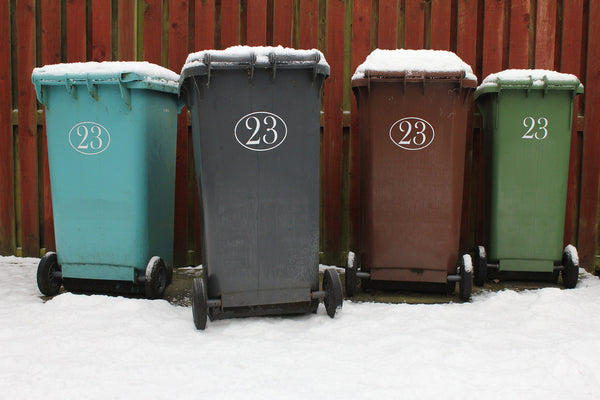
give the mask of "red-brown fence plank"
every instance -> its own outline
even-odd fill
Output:
[[[556,24],[556,13],[557,7],[556,0],[537,1],[536,24],[535,47],[535,67],[537,68],[553,70],[555,65],[555,46]]]
[[[341,202],[342,196],[341,189],[342,185],[341,174],[342,124],[342,114],[344,78],[343,72],[344,68],[344,29],[345,3],[340,0],[330,0],[327,5],[327,22],[326,57],[331,69],[331,73],[325,84],[325,114],[323,144],[324,169],[323,174],[323,195],[324,253],[333,257],[328,262],[339,265],[341,225]]]
[[[476,57],[477,23],[478,7],[477,0],[464,0],[458,2],[457,41],[457,54],[464,61],[471,66],[474,72],[476,71]]]
[[[581,78],[582,56],[582,47],[581,45],[583,33],[581,28],[583,25],[583,0],[573,0],[569,2],[569,6],[563,8],[562,29],[562,37],[560,55],[560,71],[573,74]],[[567,196],[567,201],[564,236],[565,240],[565,244],[573,244],[577,243],[577,234],[579,203],[580,184],[579,179],[580,175],[581,155],[581,142],[580,137],[577,131],[577,121],[578,115],[581,105],[581,95],[575,98],[573,113],[573,126],[571,140],[569,174]]]
[[[86,43],[87,38],[86,29],[86,0],[67,0],[66,9],[66,46],[67,62],[86,62]]]
[[[273,35],[273,43],[275,46],[280,45],[286,47],[291,47],[292,43],[292,32],[293,10],[293,0],[274,0]]]
[[[214,40],[215,5],[213,0],[202,0],[195,3],[195,42],[194,51],[198,51],[208,49],[213,49],[215,45]]]
[[[60,3],[52,0],[41,0],[41,12],[42,16],[41,25],[41,64],[44,65],[60,63],[61,59],[61,31]],[[53,217],[47,147],[47,135],[45,123],[42,132],[42,141],[40,159],[42,166],[43,192],[43,199],[44,203],[43,212],[43,221],[42,244],[48,252],[50,250],[55,250],[55,243]]]
[[[156,64],[161,65],[162,61],[162,0],[144,0],[143,11],[143,60]]]
[[[119,0],[118,5],[118,50],[117,52],[119,61],[131,61],[135,60],[134,30],[135,26],[134,22],[135,18],[135,0]]]
[[[20,199],[21,246],[25,256],[39,256],[39,214],[38,210],[37,135],[36,112],[36,100],[35,91],[31,82],[31,72],[35,65],[35,4],[34,0],[23,1],[17,3],[16,15],[17,19],[17,53],[18,75],[17,79],[18,91],[18,106],[19,110],[18,123],[18,136],[20,183]]]
[[[221,34],[220,41],[222,49],[232,46],[240,44],[240,0],[221,0]]]
[[[529,66],[530,40],[530,21],[531,5],[530,0],[511,0],[510,28],[509,59],[509,67],[517,69],[527,69]]]
[[[450,50],[451,42],[451,23],[453,18],[452,14],[452,5],[450,1],[433,1],[431,4],[431,49]]]
[[[303,0],[300,2],[299,43],[299,47],[302,49],[318,48],[319,8],[319,0]]]
[[[404,48],[411,49],[420,49],[424,47],[425,15],[425,3],[421,0],[405,0],[404,39]]]
[[[92,0],[91,31],[91,39],[90,44],[91,48],[88,54],[90,54],[93,61],[106,61],[111,59],[111,2],[104,0]]]
[[[501,71],[503,66],[503,38],[504,18],[505,0],[489,0],[485,2],[483,22],[483,45],[484,51],[483,55],[482,78],[484,78],[489,74]]]
[[[189,165],[188,148],[190,144],[188,138],[187,113],[185,108],[178,117],[176,167],[175,192],[174,250],[174,265],[187,265],[187,252],[189,248],[188,237],[190,217],[188,199]],[[188,20],[188,0],[170,0],[169,7],[169,50],[168,54],[169,66],[172,70],[179,71],[183,65],[188,54],[187,32]]]
[[[398,0],[391,0],[387,1],[379,1],[378,18],[378,47],[384,49],[395,49],[399,46],[397,45],[398,27]]]
[[[252,0],[247,3],[247,21],[246,44],[252,46],[264,46],[266,43],[267,17],[267,0]]]
[[[352,95],[351,106],[351,118],[349,166],[349,212],[350,250],[357,251],[359,245],[360,215],[360,169],[359,122],[356,98]],[[371,16],[371,0],[354,0],[353,4],[352,23],[352,49],[351,74],[355,71],[358,66],[363,62],[370,52]]]
[[[581,196],[578,246],[581,262],[585,265],[592,265],[597,251],[598,229],[599,180],[600,172],[600,157],[598,157],[598,149],[600,149],[600,107],[600,58],[595,55],[600,47],[600,36],[598,32],[600,28],[600,1],[590,1],[588,15],[589,19],[588,36],[585,105],[585,117],[586,115],[583,149],[581,184]]]
[[[0,161],[0,196],[0,254],[6,255],[14,253],[15,240],[14,231],[15,224],[14,217],[15,206],[14,201],[13,158],[13,132],[11,120],[12,103],[11,64],[5,60],[10,60],[11,54],[10,37],[11,39],[9,18],[10,12],[10,3],[5,1],[0,3],[0,37],[5,38],[0,41],[0,59],[5,61],[0,62]]]

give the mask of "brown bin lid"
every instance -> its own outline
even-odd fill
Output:
[[[460,81],[463,87],[477,87],[477,79],[473,73],[471,67],[459,58],[456,54],[449,51],[437,50],[411,50],[403,49],[389,50],[375,49],[356,70],[352,78],[352,86],[367,86],[371,80],[384,79],[388,81],[409,81],[442,80],[451,79]]]

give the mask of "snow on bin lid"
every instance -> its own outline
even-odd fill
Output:
[[[583,86],[575,75],[540,69],[510,69],[491,74],[484,79],[482,83],[477,89],[475,93],[476,98],[482,94],[492,92],[497,92],[505,88],[532,89],[571,89],[578,93],[583,93]]]
[[[166,68],[147,62],[87,62],[83,63],[68,63],[48,65],[34,69],[32,75],[32,79],[36,84],[36,80],[48,84],[54,81],[59,82],[63,82],[67,79],[77,81],[79,80],[84,81],[90,79],[97,83],[104,81],[113,82],[120,80],[124,82],[130,82],[139,81],[147,83],[154,84],[171,89],[168,91],[176,91],[178,86],[179,76],[178,74]]]
[[[329,76],[330,68],[324,56],[320,51],[315,49],[307,50],[302,50],[290,48],[285,48],[281,46],[273,47],[247,46],[233,46],[223,50],[205,50],[189,54],[181,72],[182,79],[191,74],[184,73],[193,68],[201,66],[205,67],[206,56],[209,56],[211,63],[218,63],[218,67],[223,69],[234,68],[241,64],[246,65],[255,57],[254,65],[258,67],[267,67],[272,65],[271,56],[276,61],[278,67],[287,65],[294,66],[313,65],[317,60],[318,71]]]
[[[477,78],[473,73],[471,67],[463,61],[455,54],[449,51],[437,50],[414,50],[404,49],[388,50],[376,49],[370,54],[362,64],[358,66],[351,80],[363,79],[368,75],[380,73],[390,76],[396,75],[407,76],[419,76],[431,74],[461,74],[465,79],[477,82]]]

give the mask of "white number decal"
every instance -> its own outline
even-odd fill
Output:
[[[255,121],[254,123],[255,127],[251,137],[250,138],[246,143],[246,145],[256,145],[260,144],[260,136],[258,139],[254,139],[257,135],[260,128],[260,123],[259,119],[253,116],[247,119],[245,124],[247,129],[251,130],[252,129],[249,125],[249,121]]]
[[[273,149],[277,147],[284,141],[287,136],[287,126],[284,120],[277,115],[269,112],[253,112],[242,117],[236,124],[234,131],[236,139],[242,146],[250,150],[257,151],[265,151]]]
[[[548,135],[548,119],[544,117],[541,117],[536,120],[530,116],[523,119],[523,126],[529,129],[527,131],[522,137],[524,139],[534,139],[541,140],[545,139]]]
[[[394,144],[406,150],[420,150],[425,148],[433,142],[435,134],[433,127],[429,122],[420,118],[412,117],[408,117],[397,121],[391,126],[389,133],[390,138]]]
[[[106,128],[101,125],[94,122],[80,122],[72,127],[68,135],[69,142],[73,149],[82,154],[87,155],[95,155],[101,153],[107,149],[110,143],[110,135]]]

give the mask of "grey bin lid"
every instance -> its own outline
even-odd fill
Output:
[[[226,70],[249,69],[251,78],[255,70],[270,69],[275,73],[279,69],[312,69],[315,75],[319,74],[329,76],[330,68],[321,52],[317,50],[302,50],[279,47],[265,47],[236,46],[223,50],[208,50],[189,54],[180,76],[180,88],[186,78],[205,75],[210,78],[210,70]]]

